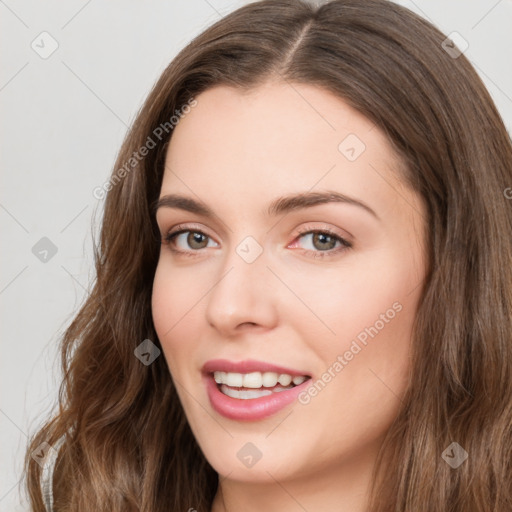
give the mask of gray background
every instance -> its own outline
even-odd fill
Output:
[[[0,282],[1,325],[0,412],[1,457],[0,474],[0,511],[28,511],[28,505],[19,491],[22,461],[28,434],[33,432],[55,403],[60,376],[57,349],[58,340],[83,299],[92,276],[92,231],[97,232],[104,202],[93,197],[92,190],[107,180],[126,130],[151,87],[170,60],[190,39],[219,18],[247,1],[207,0],[170,1],[100,0],[78,1],[0,0],[0,36],[3,48],[0,81],[2,184],[0,198],[0,223],[3,237]],[[457,31],[469,44],[466,54],[485,82],[511,132],[512,122],[512,0],[416,0],[399,2],[427,18],[447,34]],[[39,54],[49,51],[54,39],[59,47],[45,59]],[[39,242],[46,236],[57,250],[53,256],[47,242]],[[45,30],[51,36],[39,36]]]

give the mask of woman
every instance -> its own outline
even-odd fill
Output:
[[[512,509],[510,457],[512,445],[512,215],[506,192],[512,183],[512,147],[501,119],[478,75],[440,31],[407,10],[385,0],[336,0],[316,8],[300,1],[271,0],[252,3],[223,18],[188,45],[170,64],[151,92],[120,151],[111,180],[103,188],[106,198],[101,240],[96,252],[97,279],[92,293],[64,336],[62,354],[65,374],[59,413],[34,438],[27,455],[28,487],[34,511],[45,510],[40,484],[52,487],[48,507],[56,511],[229,511],[233,510],[500,511]],[[42,446],[53,447],[56,465],[36,463],[33,452]]]

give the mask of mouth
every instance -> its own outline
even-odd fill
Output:
[[[217,360],[206,363],[203,368],[203,378],[212,409],[229,419],[238,420],[253,421],[269,417],[294,402],[297,397],[311,382],[311,375],[272,364],[254,361],[234,362],[223,360]]]
[[[213,371],[213,377],[220,392],[232,398],[244,400],[249,400],[259,398],[291,389],[301,384],[311,377],[307,375],[297,375],[293,376],[285,373],[269,372],[254,372],[242,374],[243,373]]]

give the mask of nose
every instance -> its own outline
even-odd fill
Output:
[[[210,326],[216,330],[224,337],[232,337],[249,328],[266,330],[275,326],[277,322],[277,311],[275,285],[272,281],[273,276],[266,264],[265,253],[261,254],[256,260],[250,263],[243,260],[233,248],[224,261],[222,266],[211,290],[207,297],[206,318]],[[274,292],[271,288],[274,284]]]

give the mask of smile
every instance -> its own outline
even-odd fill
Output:
[[[203,379],[212,408],[223,416],[233,420],[252,421],[266,418],[278,412],[295,401],[297,397],[310,383],[311,376],[266,363],[254,361],[234,362],[223,360],[209,361],[203,368]],[[261,371],[254,370],[259,366]],[[243,371],[233,371],[239,369]]]

